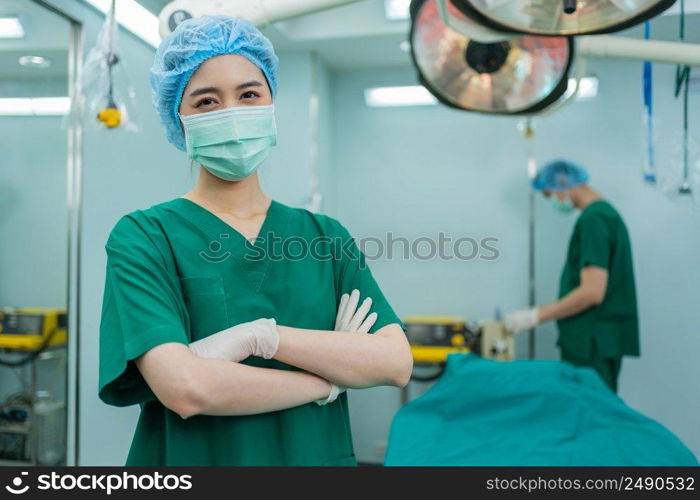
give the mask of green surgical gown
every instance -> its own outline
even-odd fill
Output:
[[[592,265],[608,270],[608,284],[603,302],[578,314],[558,321],[559,336],[558,343],[565,358],[586,359],[593,357],[602,358],[616,358],[626,355],[639,356],[639,328],[633,262],[629,236],[623,220],[617,211],[606,200],[598,200],[588,205],[583,211],[576,223],[570,242],[566,262],[562,272],[560,284],[560,298],[564,296],[580,285],[580,271],[587,266]]]
[[[100,332],[99,397],[106,403],[118,406],[140,404],[141,411],[126,465],[242,465],[269,466],[355,465],[345,392],[333,403],[322,407],[312,403],[281,411],[247,416],[217,416],[197,415],[185,420],[159,402],[132,361],[160,343],[173,342],[187,344],[240,323],[263,317],[274,317],[280,325],[309,329],[333,330],[339,296],[357,288],[363,297],[373,298],[372,310],[379,315],[371,333],[389,324],[403,325],[383,295],[351,235],[336,219],[272,202],[255,244],[250,242],[221,219],[199,205],[181,197],[122,217],[113,229],[106,244],[107,266]],[[273,360],[251,357],[244,362],[254,366],[290,370],[298,369]]]

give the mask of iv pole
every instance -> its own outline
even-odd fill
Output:
[[[528,234],[528,303],[530,307],[536,307],[535,265],[535,229],[536,225],[535,212],[535,190],[530,187],[529,192],[529,211]],[[537,170],[535,154],[534,135],[534,129],[532,121],[532,117],[527,117],[525,123],[523,134],[527,142],[528,150],[528,159],[527,164],[528,178],[530,186],[536,175]],[[535,359],[535,329],[534,327],[528,331],[528,359]]]

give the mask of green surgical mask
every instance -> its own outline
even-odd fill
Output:
[[[569,197],[564,198],[563,200],[559,200],[558,198],[554,197],[552,201],[552,205],[555,210],[561,213],[566,214],[571,214],[575,210],[575,206]]]
[[[221,110],[186,116],[180,116],[185,130],[187,153],[190,158],[203,166],[215,176],[228,181],[239,181],[253,174],[267,157],[271,148],[276,145],[276,128],[273,105],[266,106],[254,106],[232,107]]]

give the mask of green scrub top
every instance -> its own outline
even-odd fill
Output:
[[[362,254],[346,229],[335,219],[272,201],[256,242],[252,243],[208,210],[183,197],[123,216],[113,229],[106,244],[107,267],[100,333],[99,397],[106,403],[117,406],[140,404],[141,411],[126,465],[229,465],[278,466],[355,465],[346,392],[326,407],[311,403],[286,410],[247,416],[217,416],[197,415],[185,420],[160,404],[132,360],[160,344],[172,342],[187,344],[237,324],[265,317],[275,318],[280,325],[309,329],[333,330],[339,297],[355,289],[373,299],[372,310],[379,316],[370,333],[395,322],[404,328],[375,281]],[[244,363],[252,366],[289,370],[298,369],[274,360],[250,357]]]
[[[577,221],[571,238],[567,258],[560,280],[560,299],[580,285],[580,271],[589,264],[608,270],[608,284],[603,302],[576,315],[558,321],[559,336],[558,343],[563,352],[580,359],[588,359],[594,352],[596,357],[613,358],[628,355],[639,355],[639,333],[635,283],[631,247],[628,233],[622,217],[607,201],[598,200],[586,206]]]

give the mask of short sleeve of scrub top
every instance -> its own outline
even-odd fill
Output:
[[[187,344],[188,340],[184,326],[181,294],[167,267],[163,256],[159,255],[145,229],[129,216],[125,216],[117,223],[106,244],[107,258],[106,280],[100,328],[100,396],[105,402],[118,406],[125,406],[155,399],[154,395],[133,362],[138,357],[160,344],[172,342]]]
[[[333,225],[332,232],[336,234],[339,245],[335,245],[335,249],[340,252],[336,257],[340,265],[336,266],[338,287],[336,295],[337,300],[345,293],[350,293],[355,289],[360,291],[360,302],[366,297],[372,297],[372,306],[371,311],[377,313],[378,318],[368,333],[373,333],[390,324],[397,324],[405,331],[406,327],[395,313],[381,290],[366,261],[366,257],[357,245],[347,229],[335,219],[329,219]]]
[[[580,250],[580,259],[579,268],[582,269],[590,265],[596,266],[607,270],[610,267],[611,249],[612,244],[610,232],[603,216],[595,212],[584,212],[577,223],[578,242]]]

